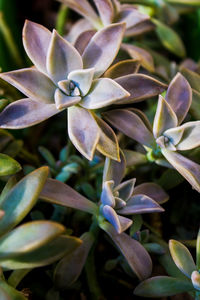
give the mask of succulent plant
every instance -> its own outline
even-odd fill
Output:
[[[184,77],[179,72],[169,85],[165,98],[160,95],[152,129],[151,125],[144,114],[137,110],[131,109],[120,109],[111,111],[104,113],[104,117],[114,126],[125,134],[132,138],[143,145],[147,152],[147,156],[149,160],[163,166],[174,167],[192,186],[196,190],[200,192],[200,166],[196,163],[176,152],[193,149],[199,147],[199,137],[198,139],[200,122],[198,121],[193,121],[180,125],[186,116],[192,101],[192,93],[190,85]]]

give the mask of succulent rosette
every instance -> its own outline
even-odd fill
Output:
[[[190,150],[198,147],[200,144],[199,134],[200,130],[200,121],[191,121],[180,125],[185,118],[191,105],[192,99],[192,91],[190,86],[186,79],[179,73],[178,73],[169,85],[165,98],[160,95],[153,124],[153,128],[144,114],[136,109],[121,109],[110,111],[105,113],[104,116],[112,125],[127,135],[143,145],[147,152],[147,158],[151,161],[155,161],[157,164],[169,167],[174,167],[192,186],[196,190],[200,192],[200,165],[178,153],[180,151]]]
[[[28,127],[43,121],[67,108],[68,108],[68,130],[69,136],[76,148],[87,158],[92,159],[96,147],[101,152],[107,154],[118,160],[118,148],[116,139],[111,129],[91,111],[111,104],[130,95],[126,90],[115,81],[109,78],[98,78],[104,73],[114,60],[120,46],[124,30],[124,23],[110,25],[95,34],[85,49],[82,55],[68,42],[61,37],[55,30],[52,33],[44,27],[38,24],[28,21],[26,21],[23,31],[23,41],[25,49],[29,57],[36,67],[23,69],[1,74],[0,77],[16,87],[24,94],[28,97],[15,102],[7,106],[5,110],[1,113],[1,128],[8,128],[15,129]],[[106,148],[106,141],[113,145]]]
[[[124,231],[132,225],[132,220],[123,216],[128,216],[138,214],[157,212],[163,212],[164,210],[160,205],[168,200],[168,196],[160,186],[154,183],[144,183],[139,185],[135,187],[136,178],[131,179],[121,182],[121,181],[125,174],[126,161],[124,156],[121,152],[121,162],[114,162],[107,158],[105,164],[104,168],[103,185],[101,196],[100,207],[100,212],[114,227],[117,232],[120,233]]]

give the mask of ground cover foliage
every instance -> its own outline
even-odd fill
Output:
[[[30,1],[29,5],[24,1],[0,0],[0,236],[0,300],[10,300],[121,299],[200,299],[200,233],[199,229],[200,155],[200,51],[199,47],[200,29],[200,0],[62,0]]]

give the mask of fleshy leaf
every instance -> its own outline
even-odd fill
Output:
[[[177,74],[171,82],[168,88],[165,99],[168,102],[175,113],[178,119],[178,124],[180,124],[184,119],[189,109],[192,102],[192,91],[190,86],[186,79],[179,73],[177,73]]]
[[[92,24],[86,19],[81,18],[73,24],[69,32],[65,38],[67,40],[71,43],[75,45],[79,37],[86,32],[92,30],[96,33]],[[81,52],[78,53],[82,54]],[[79,51],[78,48],[77,50]],[[86,44],[87,46],[87,43]]]
[[[77,280],[81,273],[86,261],[89,252],[94,242],[94,237],[90,232],[86,232],[80,237],[83,242],[74,252],[69,254],[66,256],[57,264],[54,275],[54,280],[55,284],[58,289],[65,289],[70,286]]]
[[[6,218],[2,218],[0,221],[0,235],[4,234],[18,224],[30,211],[37,201],[40,193],[43,187],[48,175],[48,171],[49,171],[48,167],[42,167],[37,169],[26,176],[21,180],[12,188],[1,202],[0,207],[6,214]]]
[[[56,83],[61,80],[67,79],[68,74],[72,71],[79,69],[82,69],[83,66],[81,57],[78,51],[68,42],[63,38],[54,30],[52,34],[52,36],[48,50],[47,57],[47,70],[49,74],[54,81]]]
[[[126,135],[140,143],[145,145],[151,147],[154,142],[154,139],[152,134],[148,129],[140,118],[134,113],[125,109],[116,109],[118,110],[109,111],[103,114],[104,118],[115,127]]]
[[[200,273],[197,271],[193,271],[191,277],[192,283],[195,289],[198,289],[196,290],[200,291]]]
[[[135,178],[128,180],[122,183],[115,188],[114,192],[116,192],[116,190],[119,194],[119,198],[120,198],[125,201],[126,201],[130,198],[133,193],[134,188],[136,180]]]
[[[183,273],[189,278],[190,278],[193,271],[196,270],[196,267],[193,259],[192,256],[189,251],[183,244],[179,242],[174,240],[170,240],[169,243],[169,249],[172,257],[176,265],[180,270]]]
[[[23,294],[12,287],[13,286],[8,285],[5,281],[1,279],[0,282],[0,299],[3,300],[27,300],[27,299]]]
[[[126,28],[129,29],[132,27],[136,26],[141,23],[145,21],[149,20],[149,16],[147,14],[141,13],[138,9],[133,6],[130,6],[126,5],[128,6],[123,6],[122,5],[121,10],[118,16],[118,22],[125,22],[126,24]]]
[[[200,192],[200,165],[177,153],[166,149],[161,149],[162,153],[169,162],[185,179],[191,184],[193,188],[199,192]]]
[[[78,87],[81,92],[81,95],[84,96],[89,92],[92,82],[94,74],[94,68],[89,68],[91,69],[77,70],[73,71],[68,75],[68,79],[73,81]]]
[[[3,112],[0,113],[0,127],[2,128],[17,129],[29,127],[39,123],[43,121],[60,112],[56,107],[55,104],[47,104],[36,101],[29,98],[25,98],[14,102],[10,104],[5,108]]]
[[[107,158],[106,158],[104,166],[103,177],[103,183],[107,181],[112,180],[114,181],[114,186],[120,185],[119,184],[124,176],[125,176],[126,165],[126,161],[124,155],[122,151],[120,151],[120,162],[112,160],[113,159]]]
[[[134,294],[143,297],[157,298],[171,296],[181,293],[187,292],[193,290],[193,286],[192,285],[189,281],[178,278],[171,277],[165,276],[157,276],[148,279],[139,284],[134,291]]]
[[[80,54],[81,55],[82,55],[85,49],[89,43],[92,37],[95,35],[96,31],[92,29],[85,31],[80,34],[76,40],[74,44],[74,46]]]
[[[139,69],[140,65],[140,61],[136,59],[128,59],[119,62],[113,65],[104,73],[104,77],[112,78],[113,79],[131,74],[136,73]]]
[[[96,6],[101,19],[105,27],[106,26],[113,22],[112,21],[114,16],[114,10],[113,5],[111,0],[94,0],[94,2]]]
[[[47,265],[52,263],[58,260],[63,257],[63,256],[73,252],[76,248],[80,246],[82,242],[79,238],[71,237],[66,235],[62,235],[64,236],[59,236],[54,239],[47,244],[39,248],[11,259],[5,260],[1,262],[2,267],[9,270],[15,270],[20,269],[33,268]]]
[[[156,19],[152,19],[152,21],[156,26],[156,31],[159,38],[164,47],[165,47],[170,51],[180,57],[184,57],[186,54],[185,48],[183,43],[181,39],[174,30],[165,24],[161,22]]]
[[[199,132],[200,134],[200,121],[195,121],[191,122],[188,122],[179,127],[184,130],[181,138],[179,142],[176,146],[176,149],[181,151],[184,150],[188,150],[199,147],[200,145]]]
[[[61,110],[65,108],[69,107],[76,104],[80,102],[81,98],[82,97],[77,96],[73,97],[72,96],[68,96],[61,91],[60,89],[56,89],[55,94],[55,101],[56,107],[59,111],[60,108]]]
[[[42,72],[47,73],[46,66],[46,57],[51,37],[51,33],[48,29],[43,26],[33,22],[26,20],[23,30],[23,44],[27,54],[37,68]]]
[[[144,183],[139,185],[134,188],[133,195],[142,194],[143,194],[151,198],[157,202],[157,203],[161,204],[167,202],[169,198],[168,194],[157,184],[155,183]]]
[[[24,94],[28,97],[32,98],[33,100],[37,100],[42,102],[45,103],[49,103],[49,104],[54,102],[54,95],[56,87],[50,79],[44,74],[32,68],[25,68],[27,69],[23,69],[0,74],[0,77],[14,86],[18,89]]]
[[[1,261],[15,257],[19,255],[25,254],[38,248],[46,244],[53,239],[58,236],[62,234],[66,231],[65,227],[60,224],[50,221],[35,221],[26,223],[18,227],[2,237],[0,240],[0,265]]]
[[[110,126],[100,118],[96,115],[95,114],[93,115],[100,129],[100,136],[96,149],[101,153],[106,156],[118,161],[120,160],[119,147],[117,138],[114,132]]]
[[[161,82],[157,80],[152,77],[142,74],[133,74],[131,75],[123,76],[115,79],[116,82],[120,85],[127,91],[130,93],[130,96],[124,99],[117,101],[116,105],[117,104],[128,104],[142,101],[149,98],[156,96],[161,93],[165,90],[167,86]]]
[[[116,231],[120,234],[122,231],[122,230],[119,218],[117,214],[114,209],[110,206],[108,205],[106,205],[102,207],[102,212],[105,218],[112,224]]]
[[[126,159],[127,165],[127,167],[132,167],[143,164],[147,163],[147,158],[145,154],[138,152],[130,150],[124,150],[124,154]]]
[[[59,205],[73,208],[87,212],[93,214],[97,213],[98,209],[97,205],[91,201],[90,201],[81,195],[73,189],[67,185],[57,180],[53,179],[47,179],[42,191],[41,190],[40,198],[48,202]]]
[[[112,104],[123,98],[127,97],[130,95],[126,90],[113,80],[109,78],[101,78],[93,81],[91,88],[88,94],[84,97],[80,104],[83,107],[89,109],[96,109],[111,105]]]
[[[127,230],[133,223],[134,222],[130,219],[123,216],[118,215],[119,221],[120,221],[121,233]]]
[[[179,143],[183,135],[184,131],[184,127],[183,126],[179,126],[174,128],[169,129],[164,132],[164,136],[168,138],[171,143],[175,146]]]
[[[95,120],[92,115],[89,111],[85,109],[80,107],[73,106],[68,108],[68,133],[71,140],[74,145],[82,155],[84,155],[87,159],[92,160],[93,158],[94,153],[99,140],[100,134],[99,128]]]
[[[113,188],[114,182],[112,181],[106,181],[103,186],[103,189],[101,195],[101,201],[103,205],[107,205],[113,207],[115,207],[115,199],[113,193]]]
[[[199,269],[200,267],[200,229],[199,229],[197,237],[196,246],[196,261],[197,269]]]
[[[155,30],[155,25],[150,21],[152,20],[147,20],[142,22],[141,22],[130,28],[127,28],[126,33],[125,31],[125,36],[128,37],[132,37],[143,34],[149,31]]]
[[[150,72],[154,72],[154,63],[153,58],[149,52],[144,49],[141,48],[130,44],[125,43],[127,44],[122,44],[122,49],[128,53],[131,58],[139,60],[139,61],[143,68],[147,69]]]
[[[171,107],[161,95],[159,97],[156,113],[154,119],[153,125],[153,129],[154,137],[156,138],[162,135],[165,130],[176,127],[178,123],[178,121],[175,113]]]
[[[197,73],[185,68],[182,68],[181,71],[182,75],[186,78],[190,85],[192,89],[197,90],[195,91],[200,92],[200,75]]]
[[[140,280],[143,280],[149,277],[151,273],[152,269],[152,262],[150,257],[148,253],[142,245],[138,242],[125,233],[118,234],[114,228],[107,222],[102,222],[100,226],[111,238],[122,253],[127,261],[129,265],[134,272]]]
[[[125,23],[117,23],[108,26],[100,30],[93,36],[88,45],[85,49],[82,56],[84,68],[95,68],[95,77],[98,77],[104,73],[111,64],[116,56],[118,52],[121,42],[125,28]]]
[[[20,171],[21,169],[21,167],[19,163],[11,157],[5,154],[0,153],[0,176],[5,176],[14,174]]]
[[[127,205],[124,207],[118,210],[118,213],[121,214],[125,215],[138,214],[148,213],[157,212],[163,212],[164,210],[158,203],[149,197],[145,195],[141,194],[138,194],[133,196],[127,201]]]

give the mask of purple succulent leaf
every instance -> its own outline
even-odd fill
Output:
[[[83,211],[87,212],[91,214],[96,214],[98,211],[98,206],[93,202],[84,197],[69,186],[65,184],[64,183],[54,179],[47,179],[47,180],[40,195],[40,199],[44,200],[51,203],[67,207],[69,207]]]
[[[129,96],[129,94],[126,90],[113,80],[109,78],[101,78],[93,81],[89,92],[83,99],[80,104],[83,107],[89,109],[96,109],[104,107],[112,104],[125,97]]]
[[[78,97],[74,97],[68,96],[61,91],[60,89],[56,89],[55,94],[55,101],[56,107],[58,110],[66,108],[76,104],[81,101],[81,97],[77,96]]]
[[[98,11],[99,15],[104,26],[106,26],[112,23],[114,15],[114,8],[111,0],[94,0],[94,2]]]
[[[145,114],[145,112],[144,114],[141,110],[134,108],[129,108],[129,112],[130,111],[138,115],[142,120],[146,126],[151,132],[153,131],[152,126],[149,120]]]
[[[115,198],[113,194],[113,191],[114,181],[110,180],[112,181],[106,181],[103,186],[103,189],[101,195],[101,201],[103,205],[107,205],[113,207],[114,209],[115,205]]]
[[[192,90],[187,80],[179,73],[177,73],[177,74],[171,82],[168,88],[165,99],[169,104],[173,110],[175,112],[178,119],[178,124],[180,124],[184,119],[187,114],[192,102]]]
[[[68,74],[72,71],[82,69],[83,67],[82,59],[78,51],[68,42],[62,37],[54,30],[53,31],[51,39],[48,50],[46,64],[47,70],[49,75],[55,83],[56,83],[61,80],[67,79]]]
[[[56,288],[61,289],[65,289],[70,286],[77,280],[81,273],[85,264],[87,258],[90,250],[95,240],[95,239],[91,232],[85,232],[80,238],[83,242],[76,250],[63,257],[58,263],[55,269],[54,276],[54,281]]]
[[[116,128],[122,132],[126,135],[135,140],[143,145],[150,147],[154,144],[154,139],[152,134],[139,117],[139,116],[132,112],[128,110],[124,109],[116,109],[118,110],[113,110],[105,113],[103,114],[104,118]]]
[[[133,6],[129,5],[125,5],[127,6],[121,6],[121,10],[117,17],[117,21],[120,22],[125,22],[126,24],[126,29],[132,28],[133,27],[141,23],[150,19],[150,18],[147,14],[141,13],[138,9]]]
[[[127,218],[123,216],[118,215],[119,220],[120,222],[121,230],[120,234],[121,233],[127,230],[133,223],[133,221],[128,218]]]
[[[81,91],[81,95],[84,96],[88,93],[92,84],[94,73],[94,68],[89,68],[91,69],[77,70],[73,71],[69,73],[68,78],[69,80],[73,81],[76,86],[78,86],[79,90]]]
[[[128,200],[131,196],[133,193],[135,185],[136,179],[134,178],[129,180],[128,180],[122,183],[115,187],[114,192],[116,192],[116,190],[119,194],[119,198],[120,198],[125,201],[129,201]]]
[[[15,129],[26,128],[32,126],[41,122],[60,112],[56,107],[55,104],[45,104],[45,103],[33,100],[34,99],[25,98],[12,103],[7,106],[0,114],[0,127],[3,128]]]
[[[193,189],[198,190],[196,191],[200,192],[200,165],[181,155],[176,152],[168,150],[164,148],[162,148],[161,151],[164,156],[169,163],[189,182],[192,185]]]
[[[200,121],[191,121],[193,122],[188,122],[179,127],[182,129],[183,129],[183,133],[179,142],[177,143],[176,148],[176,149],[181,151],[186,150],[188,150],[196,148],[200,146],[200,140],[199,136],[200,132]],[[170,137],[169,133],[168,134]]]
[[[94,153],[99,140],[100,134],[100,130],[94,118],[91,113],[87,110],[83,108],[77,106],[73,106],[68,108],[68,133],[71,140],[74,145],[82,155],[84,155],[87,159],[92,160],[93,158]]]
[[[180,293],[188,292],[193,290],[193,287],[190,281],[181,278],[177,278],[166,276],[157,276],[148,279],[139,284],[134,291],[134,294],[143,297],[157,298],[171,296],[176,295]]]
[[[148,253],[142,245],[137,241],[133,239],[128,235],[125,233],[118,234],[114,228],[107,222],[105,222],[100,224],[100,227],[109,235],[121,252],[127,261],[129,265],[136,275],[140,280],[143,280],[147,278],[151,275],[152,269],[152,262],[150,257]]]
[[[28,97],[32,98],[32,99],[40,101],[44,103],[54,103],[54,95],[56,88],[54,84],[45,74],[40,72],[33,68],[27,68],[23,69],[0,74],[0,77],[18,89],[24,94]]]
[[[170,240],[169,243],[169,247],[170,253],[172,257],[174,262],[181,272],[189,278],[190,278],[193,271],[196,270],[196,266],[194,262],[193,258],[186,246],[185,246],[181,243],[175,240]]]
[[[133,44],[129,44],[125,43],[127,44],[122,44],[121,48],[128,53],[131,58],[139,60],[141,65],[146,69],[151,72],[154,72],[154,63],[153,58],[149,52],[142,48],[132,45]]]
[[[23,44],[27,54],[33,63],[37,68],[39,70],[42,72],[47,73],[46,66],[46,58],[47,52],[51,38],[51,33],[48,29],[43,26],[33,22],[26,20],[25,23],[23,30]]]
[[[147,32],[151,31],[155,29],[155,25],[149,20],[147,20],[142,22],[141,22],[138,24],[134,26],[127,29],[125,33],[126,38],[127,37],[131,37],[146,33]]]
[[[94,25],[99,25],[100,21],[98,16],[95,11],[89,3],[89,1],[85,0],[64,0],[60,1],[62,2],[68,6],[70,8],[75,11],[79,14],[81,15],[89,21]]]
[[[95,30],[91,29],[89,30],[87,30],[83,32],[79,35],[75,41],[74,46],[80,54],[81,55],[82,55],[85,49],[96,32]]]
[[[105,161],[103,173],[103,183],[107,181],[112,180],[114,181],[114,186],[118,186],[125,175],[126,165],[126,161],[124,155],[122,151],[120,151],[120,161],[115,161],[107,157]]]
[[[169,197],[167,193],[157,184],[155,183],[151,183],[147,182],[139,185],[135,187],[132,195],[142,194],[147,196],[154,200],[159,204],[162,204],[168,201]]]
[[[108,157],[114,160],[115,160],[119,161],[120,159],[119,146],[117,138],[114,132],[109,125],[96,115],[95,114],[93,115],[100,129],[100,137],[96,148],[99,152]]]
[[[180,141],[182,138],[184,131],[184,127],[180,126],[177,127],[169,129],[164,132],[164,136],[168,138],[171,142],[173,145],[177,145]]]
[[[126,202],[120,198],[119,197],[115,197],[115,209],[119,209],[125,206],[126,206]]]
[[[100,30],[93,36],[88,45],[85,49],[82,56],[84,68],[95,68],[95,77],[101,76],[108,68],[112,63],[116,56],[120,47],[124,32],[125,28],[125,23],[115,23],[117,24],[112,24]]]
[[[113,65],[104,73],[104,77],[107,77],[113,79],[131,74],[136,73],[138,72],[140,65],[140,64],[139,60],[135,59],[128,59],[119,62]]]
[[[86,19],[79,19],[78,21],[74,23],[74,24],[71,28],[69,33],[65,36],[65,39],[69,41],[71,43],[75,45],[75,44],[79,37],[80,36],[85,32],[90,31],[94,29],[91,23]]]
[[[200,92],[200,75],[197,73],[190,70],[186,68],[182,68],[181,71],[181,73],[186,79],[189,83],[192,89],[193,89],[198,92]]]
[[[145,195],[141,194],[138,194],[133,196],[127,201],[127,205],[124,207],[118,210],[118,213],[124,215],[139,214],[157,212],[163,212],[164,210],[158,203],[149,197]]]
[[[175,113],[171,107],[165,99],[160,95],[159,98],[156,113],[154,119],[153,126],[153,130],[154,136],[155,138],[159,137],[168,129],[176,127],[178,124],[178,120]]]
[[[130,96],[121,100],[117,101],[116,104],[128,104],[142,101],[149,98],[156,96],[161,93],[165,90],[167,86],[161,82],[149,76],[142,74],[131,74],[129,75],[123,76],[115,79],[115,81],[131,94],[130,95]]]
[[[120,234],[122,231],[121,224],[119,218],[119,217],[115,211],[111,206],[107,205],[106,205],[102,207],[102,211],[103,215],[107,220],[107,222],[108,220],[110,224],[111,223],[117,232],[118,233]]]

